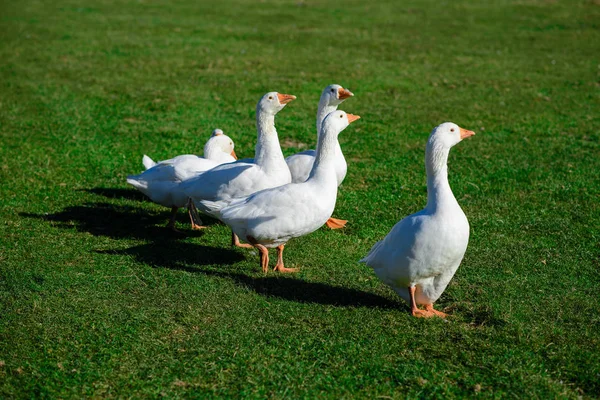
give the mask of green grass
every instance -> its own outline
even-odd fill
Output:
[[[0,398],[159,397],[339,398],[478,397],[560,398],[595,397],[600,393],[600,245],[600,4],[596,1],[433,1],[377,2],[273,1],[251,2],[22,0],[1,2],[0,16]],[[215,222],[204,232],[176,236],[164,229],[169,213],[127,187],[125,176],[140,171],[142,153],[159,159],[200,150],[213,127],[220,127],[235,140],[238,156],[252,156],[255,140],[254,107],[261,94],[274,90],[299,96],[276,117],[285,155],[315,144],[314,114],[321,89],[337,82],[356,93],[341,109],[363,117],[339,136],[349,165],[334,216],[351,220],[345,231],[321,230],[288,243],[285,265],[302,268],[296,276],[262,275],[256,252],[230,248],[227,227]],[[450,183],[471,224],[471,240],[465,259],[437,307],[453,314],[449,321],[412,319],[407,306],[358,261],[402,217],[423,208],[426,198],[423,146],[432,127],[449,120],[478,133],[454,148],[450,155]],[[186,230],[183,211],[178,222]]]

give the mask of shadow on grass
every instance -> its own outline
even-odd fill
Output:
[[[218,248],[184,242],[177,239],[191,236],[198,237],[203,235],[203,231],[186,230],[184,234],[177,234],[164,226],[169,218],[170,212],[153,212],[140,207],[98,202],[68,207],[59,213],[47,214],[19,213],[23,217],[43,220],[64,229],[74,229],[97,236],[107,236],[115,239],[128,238],[144,240],[150,242],[123,250],[96,250],[100,254],[109,254],[133,256],[139,261],[156,268],[165,268],[203,274],[231,280],[240,286],[248,288],[261,295],[303,303],[312,303],[338,306],[365,307],[373,307],[391,309],[402,307],[399,303],[378,295],[358,290],[322,283],[308,282],[289,275],[284,276],[271,271],[268,276],[254,276],[234,270],[232,265],[247,258],[243,251],[224,248]],[[179,220],[187,222],[187,215],[181,211]],[[215,224],[217,220],[206,218],[205,225]],[[256,257],[256,272],[258,272],[259,257],[256,253],[250,257]],[[220,265],[219,270],[211,269],[211,265]]]
[[[244,255],[237,251],[225,248],[219,248],[178,241],[166,241],[156,240],[156,241],[122,250],[97,250],[96,253],[103,254],[124,255],[133,256],[136,260],[149,265],[155,268],[164,268],[197,273],[198,272],[205,272],[197,267],[216,264],[221,265],[230,265],[241,261],[245,259]]]
[[[95,236],[105,236],[117,239],[124,238],[131,238],[149,240],[179,239],[190,236],[198,237],[203,235],[203,231],[195,231],[188,229],[181,233],[176,233],[165,227],[170,217],[170,212],[152,212],[140,207],[125,206],[102,202],[96,203],[86,203],[82,205],[68,207],[62,211],[52,214],[19,213],[20,216],[48,221],[61,228],[68,229],[76,229],[83,232],[88,232]],[[189,220],[186,213],[180,212],[177,220],[189,228]],[[215,224],[216,220],[209,218],[202,221],[207,225]]]
[[[355,289],[331,285],[326,283],[310,282],[289,276],[274,276],[254,277],[243,274],[215,271],[201,271],[206,274],[225,277],[234,280],[238,285],[249,288],[259,294],[269,297],[273,297],[301,303],[308,303],[346,307],[366,307],[388,309],[398,309],[404,307],[399,303],[375,294]]]
[[[290,275],[282,275],[272,271],[266,276],[254,276],[239,271],[238,267],[231,265],[250,257],[256,258],[256,272],[258,272],[259,258],[257,254],[245,254],[246,250],[216,248],[184,242],[155,242],[132,247],[126,250],[112,251],[97,251],[102,254],[112,254],[133,256],[138,261],[156,267],[197,273],[231,280],[241,287],[248,288],[263,296],[278,298],[301,303],[312,303],[345,307],[372,307],[388,309],[404,308],[400,303],[375,294],[354,289],[331,285],[326,283],[308,282]],[[201,267],[215,264],[220,265],[219,269]]]
[[[120,188],[104,188],[96,187],[98,188],[86,189],[80,189],[82,191],[106,197],[112,199],[125,199],[141,201],[149,201],[147,196],[138,191],[134,189]]]
[[[467,304],[458,304],[455,308],[455,312],[461,315],[471,326],[478,327],[490,326],[493,327],[502,327],[507,325],[507,321],[493,308],[489,305],[485,304],[476,304],[474,305],[469,303]]]

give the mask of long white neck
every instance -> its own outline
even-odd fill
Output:
[[[331,131],[321,131],[318,140],[317,148],[314,163],[309,176],[308,180],[315,180],[323,182],[332,182],[332,186],[337,188],[337,179],[335,165],[336,147],[339,147],[338,139],[338,135]]]
[[[329,104],[326,98],[322,98],[319,103],[317,112],[316,125],[317,133],[317,137],[319,137],[321,132],[322,123],[326,116],[330,113],[337,110],[338,106]]]
[[[275,116],[264,112],[260,110],[257,110],[257,129],[258,135],[257,144],[255,150],[255,154],[254,163],[262,167],[268,168],[273,167],[277,168],[282,166],[287,168],[283,154],[279,143],[277,131],[276,132],[274,121]]]
[[[426,208],[433,212],[441,209],[441,207],[446,207],[455,205],[458,206],[458,203],[455,198],[449,185],[448,178],[448,170],[447,163],[449,152],[449,148],[440,145],[430,141],[427,145],[426,152],[427,189],[427,204]]]
[[[328,114],[332,112],[337,110],[338,106],[329,104],[326,98],[322,98],[319,103],[316,121],[317,137],[319,141],[321,134],[322,130],[321,129],[323,121]],[[338,141],[336,139],[335,153],[337,157],[343,157],[342,149]]]

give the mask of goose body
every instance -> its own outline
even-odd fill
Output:
[[[333,84],[326,87],[321,94],[317,111],[316,121],[317,141],[320,135],[322,123],[326,116],[337,109],[338,106],[346,99],[353,96],[353,93],[337,84]],[[316,158],[316,150],[310,150],[302,151],[286,158],[286,162],[292,176],[292,182],[297,183],[306,181],[310,173]],[[334,163],[338,187],[342,183],[345,178],[347,171],[347,164],[338,141],[335,148]],[[346,225],[347,221],[342,219],[330,218],[326,221],[326,225],[332,229],[337,229],[342,228]]]
[[[274,123],[275,115],[289,102],[293,100],[295,96],[271,92],[264,95],[257,105],[257,121],[258,141],[256,147],[254,160],[248,161],[244,160],[216,167],[194,179],[189,180],[182,184],[182,189],[194,202],[200,210],[219,219],[219,211],[237,198],[244,197],[261,190],[278,186],[291,182],[291,176],[283,157]],[[203,201],[210,201],[211,207],[205,207]]]
[[[320,184],[316,182],[303,182],[301,183],[292,183],[273,188],[260,191],[248,197],[234,200],[227,207],[220,209],[220,218],[242,239],[250,243],[257,242],[269,248],[273,248],[285,243],[292,238],[302,236],[314,231],[324,224],[333,212],[335,206],[337,190],[335,185]],[[204,205],[211,206],[207,201]]]
[[[428,317],[436,315],[446,316],[433,308],[433,304],[442,294],[458,268],[467,248],[469,237],[469,223],[452,192],[447,179],[447,160],[450,148],[465,138],[475,133],[463,129],[452,123],[444,123],[434,129],[429,138],[426,151],[426,158],[428,201],[424,209],[403,219],[395,225],[385,238],[374,245],[370,251],[361,261],[373,268],[376,275],[406,301],[410,304],[413,315]],[[425,305],[425,310],[417,309],[417,304]]]
[[[285,185],[260,191],[248,197],[233,201],[226,207],[220,209],[220,219],[224,222],[241,238],[258,248],[261,253],[261,265],[265,273],[268,267],[268,248],[278,247],[278,261],[275,269],[281,272],[290,272],[294,270],[283,267],[283,247],[290,239],[311,233],[324,224],[332,214],[335,207],[337,192],[337,178],[335,168],[335,150],[339,133],[358,117],[339,110],[329,114],[323,125],[315,161],[308,180],[298,183],[289,183]],[[206,209],[213,207],[213,203],[206,201],[200,201]]]
[[[189,154],[176,157],[156,163],[141,174],[128,176],[127,182],[150,198],[154,202],[172,208],[173,214],[169,226],[174,228],[174,219],[177,209],[186,205],[188,198],[179,185],[184,181],[197,176],[223,163],[235,161],[234,145],[232,140],[219,129],[216,129],[204,147],[204,157]],[[154,162],[148,157],[144,156],[144,166],[149,165]]]
[[[222,163],[226,163],[233,162],[237,160],[234,150],[233,142],[228,136],[224,134],[222,130],[217,128],[212,132],[211,136],[205,145],[203,150],[204,154],[203,157],[192,155],[183,155],[173,158],[156,162],[147,155],[143,154],[142,162],[146,170],[150,169],[159,163],[175,164],[181,157],[185,157],[185,162],[182,158],[180,165],[183,169],[189,169],[194,172],[200,170],[204,171]],[[209,160],[216,163],[210,168],[205,168],[210,165],[203,162]],[[231,153],[226,153],[227,141],[230,141]],[[197,160],[198,165],[192,164]]]

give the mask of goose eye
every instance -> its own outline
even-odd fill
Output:
[[[340,118],[343,118],[343,115],[340,115]]]
[[[333,94],[335,91],[335,89],[332,88],[331,91]]]
[[[452,127],[450,131],[453,132],[456,130],[453,128]]]
[[[274,98],[271,96],[269,96],[268,99],[271,100]]]

